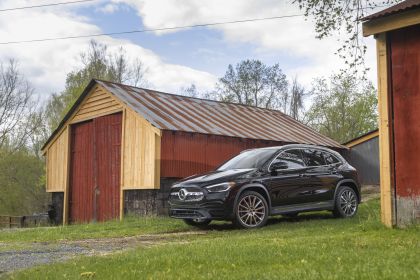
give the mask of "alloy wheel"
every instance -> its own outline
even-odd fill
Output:
[[[343,191],[340,196],[340,207],[344,214],[348,216],[351,216],[356,212],[357,208],[357,198],[355,194],[351,190],[347,189]]]
[[[264,221],[266,214],[266,208],[262,199],[255,195],[251,194],[245,196],[240,199],[238,206],[238,216],[243,224],[249,227],[256,227]]]

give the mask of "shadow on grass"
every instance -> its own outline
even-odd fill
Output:
[[[271,216],[267,222],[266,226],[272,226],[289,223],[295,223],[304,221],[323,220],[328,220],[335,219],[330,212],[324,211],[326,212],[303,213],[296,217],[290,218],[292,217],[278,216]],[[225,231],[234,230],[239,229],[231,222],[225,221],[214,221],[204,229],[206,230]]]

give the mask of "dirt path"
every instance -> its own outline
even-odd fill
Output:
[[[104,255],[108,254],[140,247],[147,247],[161,244],[172,243],[180,243],[187,242],[180,237],[187,235],[199,235],[206,234],[205,230],[196,232],[170,233],[164,234],[144,235],[129,237],[98,239],[90,239],[74,241],[62,241],[58,243],[48,242],[30,243],[22,249],[1,250],[1,246],[14,247],[11,243],[4,244],[0,243],[0,277],[5,274],[16,270],[29,268],[33,266],[55,262],[65,261],[78,256],[83,256]],[[15,244],[19,246],[22,244]]]

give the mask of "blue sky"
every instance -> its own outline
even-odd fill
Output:
[[[258,44],[227,42],[226,41],[220,31],[209,29],[204,27],[194,28],[184,29],[177,32],[163,35],[158,35],[151,32],[128,35],[114,36],[127,39],[136,44],[152,50],[162,58],[166,63],[184,64],[196,69],[204,71],[208,71],[220,77],[225,73],[228,64],[235,64],[244,59],[258,59],[267,64],[279,63],[285,67],[302,64],[304,63],[303,59],[292,58],[278,51],[258,51]],[[98,26],[106,33],[124,30],[145,29],[141,17],[137,14],[135,9],[125,4],[122,4],[118,11],[105,15],[100,10],[87,7],[80,9],[80,14],[90,19],[94,24]],[[210,18],[208,21],[204,20],[201,22],[212,22]]]
[[[139,33],[130,35],[98,37],[97,41],[108,45],[111,51],[123,46],[130,58],[140,58],[148,68],[146,77],[150,86],[157,89],[175,92],[193,83],[202,91],[210,90],[227,69],[228,64],[235,64],[244,59],[259,59],[270,65],[278,62],[289,79],[295,77],[308,88],[314,78],[331,75],[342,67],[342,62],[334,53],[338,47],[338,35],[321,41],[316,39],[312,21],[301,17],[268,21],[186,29],[169,32],[159,32]],[[83,34],[116,32],[127,30],[187,25],[232,20],[276,16],[303,13],[287,0],[214,0],[210,1],[188,0],[100,0],[81,4],[18,11],[0,15],[0,37],[6,41]],[[18,60],[22,71],[36,88],[38,93],[45,97],[54,92],[62,90],[64,86],[66,73],[80,67],[79,54],[87,49],[89,42],[89,38],[83,39],[21,45],[0,46],[0,60],[14,58]],[[376,68],[374,42],[373,38],[368,38],[367,65],[372,68],[368,77],[374,81]],[[39,0],[2,0],[0,4],[0,8],[4,8],[40,4]],[[51,3],[51,0],[42,0],[41,3]]]

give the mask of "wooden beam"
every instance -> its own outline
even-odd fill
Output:
[[[122,128],[121,147],[121,159],[120,165],[121,169],[120,178],[120,220],[122,220],[124,216],[124,196],[124,192],[123,188],[124,180],[124,160],[125,140],[125,130],[126,118],[127,112],[126,114],[126,110],[124,107],[122,114]]]
[[[378,136],[379,136],[379,131],[377,130],[375,131],[370,133],[354,140],[345,144],[344,145],[349,148],[353,147],[359,144],[369,140]]]
[[[67,159],[67,172],[66,183],[64,191],[63,202],[63,225],[67,225],[69,223],[68,219],[69,215],[69,204],[70,174],[70,170],[71,150],[71,128],[69,124],[67,124],[65,128],[67,129],[68,144],[67,147],[68,154]]]
[[[160,178],[161,160],[161,142],[162,134],[160,131],[160,135],[155,135],[155,178],[155,188],[160,189]]]
[[[420,9],[416,9],[405,12],[400,13],[371,20],[363,23],[363,36],[368,36],[377,34],[406,27],[418,24],[420,24]]]
[[[386,34],[382,33],[376,38],[377,40],[378,87],[379,121],[379,147],[380,169],[381,206],[381,220],[386,226],[391,227],[395,224],[394,203],[392,186],[391,149],[390,129],[389,111],[390,105],[388,83],[389,76],[388,69],[388,60],[387,41]]]

